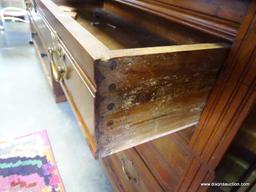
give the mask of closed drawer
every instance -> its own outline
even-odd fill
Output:
[[[56,103],[66,101],[66,98],[61,87],[52,77],[52,72],[50,64],[48,49],[52,46],[53,42],[52,40],[53,38],[53,31],[51,27],[45,18],[42,16],[40,14],[37,10],[37,5],[35,1],[26,0],[26,5],[30,16],[31,30],[35,48],[39,55],[41,62],[43,68],[49,83],[52,89],[55,99]]]
[[[183,172],[188,162],[191,157],[192,152],[190,147],[188,143],[190,139],[190,135],[192,135],[195,127],[192,127],[187,129],[155,140],[135,147],[136,150],[139,154],[151,172],[162,187],[166,191],[175,191],[177,185],[181,178]]]
[[[110,180],[115,191],[164,191],[170,192],[175,190],[187,163],[192,154],[188,144],[191,137],[194,131],[194,127],[192,127],[187,129],[155,140],[135,147],[129,150],[113,155],[109,157],[103,158],[103,164],[108,174]],[[144,184],[147,188],[143,188]]]
[[[149,171],[144,163],[137,153],[134,149],[130,149],[123,152],[121,152],[103,159],[102,160],[104,166],[107,171],[109,178],[115,191],[124,192],[150,192],[154,191],[159,192],[163,190]]]
[[[43,46],[46,51],[50,45],[51,45],[52,41],[51,31],[49,27],[50,27],[46,19],[37,11],[34,11],[38,9],[33,8],[33,9],[31,8],[29,12],[30,17],[30,21],[35,29],[35,31],[40,38]],[[33,5],[32,7],[34,7]]]
[[[48,48],[48,52],[50,60],[50,64],[53,78],[60,84],[65,94],[75,113],[77,119],[81,127],[83,127],[82,131],[87,139],[90,147],[93,152],[96,148],[95,144],[96,142],[94,137],[91,137],[91,134],[94,135],[94,129],[89,129],[94,126],[95,115],[94,102],[95,102],[94,95],[95,90],[92,84],[90,83],[80,67],[64,44],[58,38],[56,32],[51,29],[51,35],[52,37],[51,44]]]
[[[59,38],[57,33],[54,28],[50,25],[48,21],[42,13],[39,7],[35,13],[35,9],[30,9],[30,20],[37,34],[36,34],[40,39],[40,41],[50,60],[50,62],[46,62],[46,67],[48,72],[53,78],[51,83],[56,84],[57,81],[60,84],[64,92],[74,111],[78,121],[81,126],[85,136],[92,151],[95,152],[96,150],[96,142],[94,137],[94,129],[91,129],[94,127],[95,119],[94,109],[95,85],[93,85],[77,63],[70,52],[65,44]],[[60,66],[64,67],[67,72],[65,75],[65,78],[60,81],[56,76],[58,72],[58,67]],[[34,39],[37,40],[36,36]]]
[[[43,18],[54,35],[51,44],[46,46],[56,48],[54,41],[56,40],[65,54],[64,59],[54,59],[62,64],[55,62],[55,73],[65,73],[58,80],[70,101],[89,142],[93,153],[97,157],[103,157],[135,146],[195,125],[198,121],[209,92],[214,84],[217,73],[225,59],[228,49],[228,45],[221,43],[198,43],[191,41],[192,37],[184,37],[190,44],[179,44],[179,41],[166,39],[135,25],[107,12],[102,8],[88,5],[86,9],[80,9],[78,4],[72,6],[78,12],[77,20],[73,19],[65,13],[55,4],[48,0],[37,0],[37,16]],[[49,33],[38,27],[38,31],[43,31],[47,42]],[[62,4],[58,0],[58,5]]]
[[[49,64],[48,54],[47,52],[48,48],[51,44],[52,40],[51,31],[47,22],[40,14],[37,10],[37,5],[35,1],[31,0],[25,0],[25,4],[29,14],[29,20],[30,18],[32,36],[36,44],[36,48],[39,53],[40,53],[40,57],[45,61],[41,62],[44,63],[44,67],[47,77],[49,80],[50,85],[53,86],[52,84],[51,73],[51,68]]]

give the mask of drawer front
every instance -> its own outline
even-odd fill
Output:
[[[35,32],[35,34],[34,39],[36,40],[35,36],[38,36],[40,40],[41,46],[42,44],[42,49],[44,49],[44,54],[47,54],[47,51],[48,49],[51,45],[52,40],[51,35],[51,31],[44,19],[41,16],[38,12],[34,12],[33,10],[30,10],[29,15],[30,13],[30,21],[33,27],[33,32]],[[50,62],[46,62],[45,69],[46,67],[47,73],[50,77],[51,75],[51,69],[49,63]]]
[[[34,34],[33,37],[34,45],[35,49],[38,54],[46,76],[49,83],[51,87],[52,89],[53,87],[53,85],[51,75],[51,71],[49,63],[50,63],[49,58],[47,55],[47,51],[44,46],[34,27],[34,25],[31,25],[31,28]]]
[[[136,151],[132,147],[132,149],[127,150],[105,158],[102,160],[105,167],[109,176],[111,182],[115,191],[126,192],[150,192],[154,191],[159,192],[163,190],[152,175]]]
[[[54,85],[60,84],[64,92],[64,93],[72,107],[79,123],[81,124],[82,130],[88,141],[90,147],[93,153],[97,152],[96,151],[96,146],[94,136],[95,119],[94,116],[94,98],[95,90],[94,86],[85,74],[77,62],[73,57],[69,50],[60,38],[58,34],[53,27],[44,16],[44,14],[39,14],[42,10],[39,6],[36,12],[30,10],[30,19],[36,32],[40,39],[42,43],[45,50],[48,51],[48,56],[51,62],[46,67],[49,73],[52,73],[52,81]],[[59,67],[65,67],[65,78],[60,79],[56,79],[56,75],[58,76],[59,71],[58,70]],[[60,54],[58,51],[61,51],[61,56]]]
[[[161,185],[166,191],[174,191],[175,187],[176,187],[184,169],[187,163],[187,162],[191,155],[191,151],[188,145],[188,134],[193,133],[193,128],[188,128],[187,130],[181,131],[147,143],[140,145],[136,147],[137,152],[140,154],[145,163],[149,168],[152,173]]]
[[[58,34],[53,27],[44,16],[43,14],[40,14],[41,10],[39,6],[36,12],[30,11],[31,21],[34,27],[38,34],[43,45],[44,49],[48,51],[48,55],[50,59],[50,63],[47,67],[47,70],[52,73],[53,83],[56,84],[60,84],[68,100],[71,105],[78,120],[87,139],[90,147],[94,154],[96,150],[96,146],[94,136],[94,126],[95,122],[94,113],[94,99],[95,89],[94,87],[79,65],[73,57],[69,50],[60,38]],[[65,69],[65,78],[60,79],[56,78],[56,74],[58,77],[59,69],[57,68],[62,68],[63,66]]]
[[[37,13],[34,12],[30,12],[31,17],[31,21],[42,42],[43,45],[46,50],[51,46],[52,39],[51,35],[51,31],[47,22],[38,11]]]
[[[35,45],[35,47],[38,53],[44,70],[48,79],[50,85],[53,91],[56,103],[66,101],[66,99],[61,87],[60,87],[59,83],[58,83],[52,79],[52,73],[50,63],[48,50],[52,45],[53,44],[52,37],[52,32],[51,28],[46,20],[42,17],[38,11],[37,6],[32,6],[36,8],[30,9],[29,10],[31,26],[31,30],[33,34],[33,38]]]
[[[58,37],[58,35],[53,30],[52,35],[52,40],[51,45],[48,50],[50,59],[50,64],[53,78],[60,84],[68,100],[71,105],[76,116],[88,141],[93,153],[95,152],[94,128],[95,124],[94,109],[94,93],[93,88],[88,85],[88,81],[82,70],[77,63],[63,43]]]
[[[88,134],[90,135],[94,135],[94,125],[95,121],[94,114],[94,97],[87,87],[83,80],[82,74],[83,73],[78,70],[76,65],[71,59],[67,57],[66,61],[67,67],[67,77],[61,83],[60,81],[61,85],[73,108],[73,109],[79,118],[79,121],[83,126],[84,127],[88,128],[89,132]]]

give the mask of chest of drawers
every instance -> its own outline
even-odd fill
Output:
[[[56,96],[62,99],[66,98],[71,105],[92,152],[96,158],[101,158],[117,191],[151,191],[172,191],[175,187],[192,152],[188,144],[192,133],[199,120],[202,111],[219,72],[228,54],[230,46],[236,34],[246,10],[249,1],[231,3],[227,0],[223,2],[207,3],[199,0],[190,5],[187,1],[140,1],[121,0],[113,1],[65,1],[35,0],[27,3],[30,14],[31,26],[34,33],[34,40],[40,51],[46,53],[45,67]],[[240,10],[240,15],[235,15],[235,10]],[[196,9],[196,5],[201,5],[200,9]],[[225,13],[224,8],[230,12]],[[162,163],[157,166],[158,161]]]

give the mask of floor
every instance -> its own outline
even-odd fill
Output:
[[[16,136],[20,136],[46,129],[47,130],[60,173],[64,183],[67,192],[107,192],[112,190],[103,169],[98,161],[93,158],[68,103],[56,104],[53,97],[49,86],[33,46],[28,44],[30,37],[28,31],[28,24],[16,23],[5,23],[5,32],[0,32],[0,139],[12,138]]]

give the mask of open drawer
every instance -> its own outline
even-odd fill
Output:
[[[36,0],[36,15],[41,17],[49,32],[43,34],[51,38],[51,42],[46,42],[51,60],[51,69],[56,81],[60,83],[71,105],[85,134],[93,153],[97,157],[103,157],[132,147],[137,145],[195,125],[198,121],[209,92],[214,84],[218,72],[227,55],[228,45],[219,41],[214,42],[211,37],[202,39],[197,43],[191,40],[195,34],[185,38],[188,43],[181,44],[174,39],[161,37],[154,33],[148,31],[142,27],[128,22],[121,18],[104,11],[104,8],[77,4],[72,6],[78,13],[76,20],[63,11],[58,6],[67,4],[60,1],[56,4],[49,0]],[[37,25],[36,19],[34,24]]]

